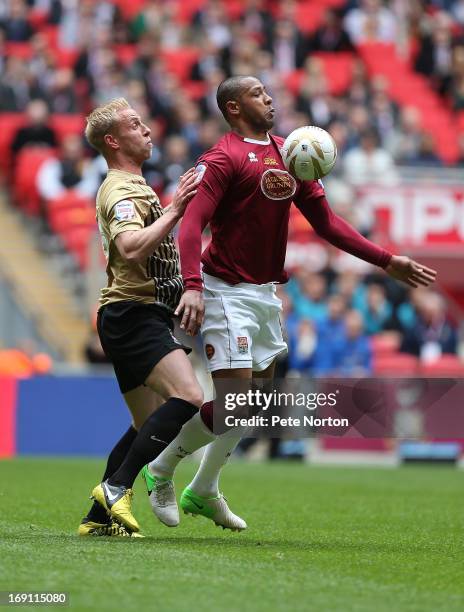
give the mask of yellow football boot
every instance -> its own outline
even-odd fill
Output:
[[[122,487],[110,485],[105,481],[96,486],[92,492],[92,498],[99,502],[110,514],[116,520],[121,523],[132,532],[138,532],[140,528],[137,521],[131,512],[131,504],[133,495],[133,491],[123,486]]]
[[[84,519],[82,523],[80,524],[77,532],[79,536],[97,536],[116,537],[125,537],[144,538],[142,534],[136,532],[132,533],[124,526],[113,520],[113,521],[106,523],[98,523]]]

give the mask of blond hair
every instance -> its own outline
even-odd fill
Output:
[[[126,99],[121,97],[112,100],[106,104],[94,109],[86,119],[85,135],[90,145],[102,153],[105,145],[104,136],[110,132],[117,120],[117,115],[119,111],[131,108]]]

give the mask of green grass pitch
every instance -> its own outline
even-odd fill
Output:
[[[134,510],[147,539],[78,538],[74,532],[88,505],[87,497],[92,486],[98,481],[104,463],[92,460],[20,459],[0,462],[0,590],[69,591],[71,610],[180,611],[206,610],[233,611],[409,611],[464,610],[463,473],[451,468],[416,467],[392,469],[318,467],[290,464],[262,464],[234,462],[223,473],[222,486],[234,510],[246,519],[250,529],[239,534],[221,530],[205,519],[182,516],[180,527],[170,530],[154,520],[141,482],[137,483]],[[196,466],[187,463],[181,466],[176,477],[177,493],[187,483]]]

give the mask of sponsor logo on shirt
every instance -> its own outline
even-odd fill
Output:
[[[135,216],[135,210],[133,202],[129,200],[124,200],[117,203],[115,207],[115,215],[118,220],[121,221],[133,219]]]
[[[264,165],[273,166],[277,166],[279,165],[276,159],[272,157],[265,157],[264,160]]]
[[[238,352],[241,354],[247,354],[248,352],[248,341],[247,337],[240,336],[238,337],[237,338],[237,342]]]
[[[297,186],[296,180],[285,170],[275,169],[268,169],[263,174],[261,180],[261,189],[264,195],[270,199],[275,200],[282,200],[290,198],[295,194]]]
[[[203,163],[199,163],[195,168],[195,172],[200,176],[198,176],[198,180],[201,181],[206,171],[207,167],[207,165]]]
[[[248,155],[249,161],[252,162],[258,162],[258,160],[254,152],[249,152]]]
[[[214,346],[210,344],[206,344],[205,347],[205,353],[208,360],[211,360],[215,353],[215,351]]]

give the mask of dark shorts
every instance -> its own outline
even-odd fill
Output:
[[[187,354],[192,350],[176,341],[172,333],[174,326],[172,318],[164,308],[153,304],[145,304],[132,301],[122,301],[109,304],[103,307],[98,311],[97,322],[97,329],[103,349],[106,355],[112,362],[121,392],[125,393],[143,384],[156,364],[167,354],[178,349],[184,349]]]

